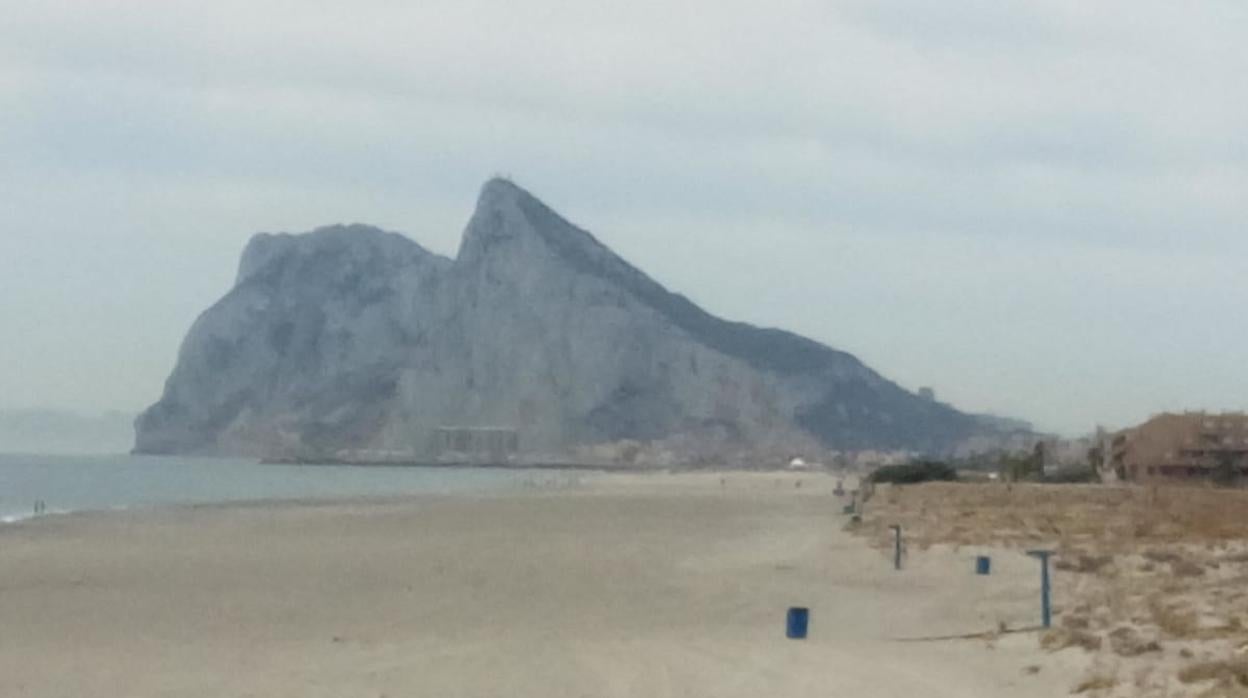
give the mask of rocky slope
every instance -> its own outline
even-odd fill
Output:
[[[905,391],[845,353],[787,332],[721,320],[658,284],[512,182],[496,179],[485,184],[455,260],[436,255],[399,235],[360,225],[327,227],[304,235],[259,235],[246,247],[235,288],[199,318],[186,339],[162,398],[138,419],[136,452],[255,455],[330,454],[349,448],[428,454],[438,426],[501,426],[517,429],[523,452],[552,454],[588,445],[633,441],[695,451],[709,444],[739,452],[888,449],[942,452],[989,428],[983,420]]]

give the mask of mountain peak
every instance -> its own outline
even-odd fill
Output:
[[[551,210],[534,195],[511,180],[496,176],[486,181],[481,187],[474,212],[474,219],[478,217],[504,217],[508,223],[520,224],[527,216],[527,212],[540,209]],[[568,224],[560,219],[564,224]],[[470,231],[472,226],[470,221]]]
[[[501,176],[495,176],[486,181],[482,186],[479,195],[477,204],[478,208],[491,202],[497,201],[501,199],[525,197],[534,198],[532,194],[509,179]]]
[[[415,242],[398,233],[390,232],[371,225],[354,223],[323,226],[307,233],[298,234],[282,233],[257,233],[248,243],[240,260],[236,286],[263,273],[293,256],[313,257],[318,256],[344,259],[377,257],[395,260],[436,256]]]
[[[525,255],[542,248],[559,256],[579,261],[586,258],[600,259],[615,256],[590,234],[569,222],[528,191],[507,178],[493,177],[482,186],[474,212],[465,230],[458,259],[462,263],[470,265],[494,254]]]

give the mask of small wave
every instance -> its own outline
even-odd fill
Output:
[[[40,518],[51,516],[60,516],[75,513],[75,510],[61,509],[48,509],[38,514],[31,512],[16,514],[0,514],[0,525],[7,525],[16,524]]]

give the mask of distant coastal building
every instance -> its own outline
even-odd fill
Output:
[[[1168,413],[1159,415],[1136,427],[1119,432],[1110,439],[1109,452],[1105,464],[1118,479],[1130,481],[1210,479],[1217,477],[1242,477],[1248,475],[1248,415],[1241,413],[1216,414],[1194,412],[1180,414]]]
[[[434,429],[434,450],[439,459],[463,460],[471,462],[503,463],[513,458],[519,452],[519,435],[516,429],[508,427],[482,427],[445,426]]]

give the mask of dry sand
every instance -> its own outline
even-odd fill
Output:
[[[1066,696],[1088,662],[1082,650],[1042,652],[1034,632],[966,640],[921,640],[1035,624],[1037,576],[1026,558],[1002,556],[992,577],[975,577],[968,551],[910,551],[904,572],[894,572],[889,557],[842,530],[845,520],[827,477],[728,474],[600,477],[575,490],[325,504],[263,504],[53,517],[0,529],[0,696],[402,697],[809,696]],[[812,608],[811,636],[805,642],[784,639],[784,613],[793,604]]]

